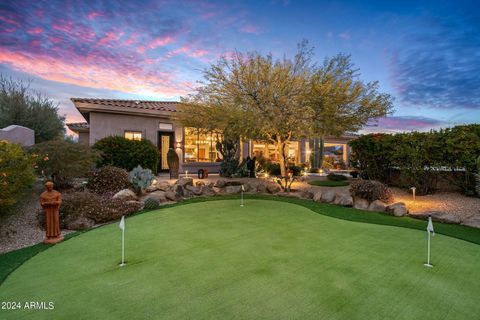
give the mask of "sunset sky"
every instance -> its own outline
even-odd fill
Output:
[[[32,80],[31,87],[59,102],[61,114],[67,114],[67,122],[84,121],[69,99],[73,97],[178,100],[180,96],[188,94],[201,78],[201,71],[221,56],[237,50],[241,52],[255,50],[265,54],[271,52],[275,57],[292,56],[299,41],[306,38],[315,47],[316,61],[341,52],[350,54],[365,81],[379,80],[382,91],[390,93],[395,97],[395,114],[379,121],[378,127],[369,127],[366,131],[398,131],[423,130],[466,123],[480,123],[480,3],[476,1],[194,1],[43,1],[2,0],[0,6],[0,72],[3,76]]]

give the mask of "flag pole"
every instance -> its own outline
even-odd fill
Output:
[[[245,191],[244,186],[243,184],[241,187],[241,202],[240,206],[243,207],[244,205],[244,189]]]
[[[125,254],[124,256],[125,244],[124,240],[125,238],[125,225],[124,216],[122,216],[119,226],[119,227],[122,231],[122,256],[121,263],[118,265],[121,267],[125,266]]]
[[[434,232],[432,223],[431,216],[429,216],[429,220],[427,228],[428,239],[427,242],[427,263],[423,265],[426,267],[432,268],[434,266],[430,264],[430,247],[431,243],[430,239],[431,235],[431,232]]]
[[[125,235],[125,228],[123,228],[122,231],[122,258],[120,266],[124,266],[125,265],[124,260],[125,243],[124,241]]]

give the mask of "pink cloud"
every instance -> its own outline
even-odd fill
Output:
[[[50,36],[49,39],[50,42],[56,44],[62,42],[63,40],[62,38],[53,36]]]
[[[126,45],[130,45],[138,42],[138,34],[134,33],[130,35],[128,39],[123,43]]]
[[[97,18],[98,17],[104,15],[100,12],[93,11],[91,12],[87,15],[87,17],[89,20],[93,20]]]
[[[145,51],[145,47],[144,46],[141,46],[137,47],[137,52],[141,54],[143,54]]]
[[[101,38],[98,42],[99,45],[107,45],[113,42],[115,42],[119,40],[123,35],[124,34],[123,32],[117,33],[114,32],[114,31],[110,31],[106,33],[104,37]]]
[[[43,33],[43,29],[39,27],[34,27],[36,28],[30,29],[28,30],[27,33],[32,34],[39,34]]]
[[[107,59],[94,59],[90,56],[82,57],[78,56],[69,58],[64,60],[44,55],[37,54],[35,55],[10,51],[0,47],[0,63],[5,63],[11,66],[12,69],[24,72],[49,80],[72,84],[86,87],[107,89],[131,93],[148,92],[169,98],[187,94],[187,89],[180,83],[175,82],[172,73],[153,71],[147,71],[139,67],[134,63],[125,65],[117,62],[115,58]],[[75,60],[75,64],[71,63],[71,60]]]
[[[261,33],[261,31],[260,27],[256,26],[252,24],[247,24],[243,26],[238,30],[244,33],[255,34],[257,35]]]
[[[201,57],[209,54],[209,51],[205,50],[196,50],[191,52],[190,51],[189,56],[194,57]]]
[[[0,21],[3,21],[7,23],[12,24],[16,26],[20,27],[20,24],[16,21],[12,19],[10,19],[4,16],[0,16]]]
[[[149,42],[147,46],[152,49],[159,47],[164,46],[171,43],[175,41],[175,39],[171,36],[167,36],[163,37],[159,37],[154,39]]]

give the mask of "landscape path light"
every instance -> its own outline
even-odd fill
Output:
[[[415,202],[416,196],[416,187],[411,187],[413,199],[414,203]]]

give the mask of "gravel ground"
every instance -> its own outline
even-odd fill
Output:
[[[16,208],[14,213],[5,215],[0,215],[0,253],[3,253],[30,246],[43,241],[46,232],[39,226],[37,217],[38,211],[41,208],[39,202],[39,196],[43,189],[42,183],[39,182],[27,193],[21,201],[19,206]],[[62,230],[62,235],[73,231],[67,230]]]

